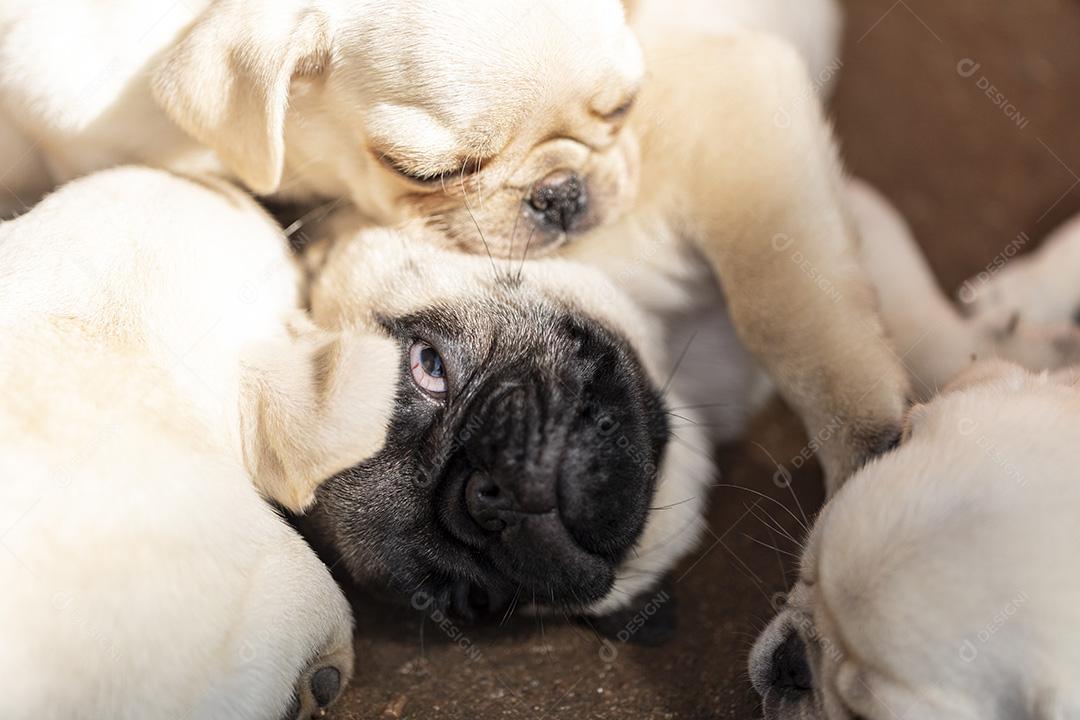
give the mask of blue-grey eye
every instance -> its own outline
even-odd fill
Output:
[[[437,350],[425,342],[417,341],[410,347],[409,360],[412,378],[419,388],[432,397],[439,398],[445,394],[447,390],[446,370],[443,360]]]

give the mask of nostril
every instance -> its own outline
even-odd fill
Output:
[[[507,525],[502,512],[507,506],[507,499],[502,490],[489,474],[481,472],[475,472],[466,485],[465,492],[465,502],[469,514],[480,527],[489,532],[501,532]]]
[[[800,695],[812,690],[812,676],[806,654],[806,646],[797,633],[792,631],[776,649],[772,657],[772,687],[786,695]]]
[[[527,200],[528,204],[547,223],[569,230],[585,209],[587,203],[584,180],[576,173],[568,170],[559,170],[545,177],[533,190]]]

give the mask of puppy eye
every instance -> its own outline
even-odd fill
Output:
[[[383,153],[379,158],[380,162],[399,176],[413,183],[421,185],[435,185],[442,184],[448,181],[472,175],[481,169],[482,161],[471,159],[464,162],[457,169],[438,172],[419,172],[409,168],[402,162]]]
[[[411,346],[409,354],[409,363],[412,377],[416,385],[429,396],[438,399],[445,395],[447,388],[446,370],[443,360],[440,355],[431,345],[421,341],[417,341]]]
[[[619,122],[629,113],[635,103],[636,96],[631,96],[620,105],[602,116],[603,121],[614,123]]]

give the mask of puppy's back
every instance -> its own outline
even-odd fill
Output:
[[[189,180],[160,171],[141,168],[119,168],[79,179],[52,194],[29,214],[0,225],[0,323],[11,339],[1,351],[10,373],[16,365],[30,363],[26,375],[51,378],[82,372],[86,389],[108,384],[104,377],[124,377],[124,372],[105,370],[91,375],[74,363],[46,369],[36,365],[65,354],[52,351],[47,344],[108,348],[117,366],[127,363],[153,364],[163,376],[151,385],[173,384],[181,395],[197,401],[218,433],[234,424],[234,408],[223,408],[221,398],[236,398],[240,369],[237,361],[252,343],[276,339],[284,333],[283,319],[297,310],[298,276],[278,227],[248,196],[224,183]],[[66,357],[80,355],[74,348]]]
[[[325,569],[296,533],[257,494],[239,444],[240,367],[249,346],[287,333],[281,318],[296,309],[296,278],[279,230],[244,194],[145,169],[125,168],[94,175],[62,188],[25,216],[0,226],[0,378],[6,392],[0,400],[0,525],[6,529],[0,561],[0,625],[4,630],[0,669],[9,689],[0,700],[2,718],[274,718],[288,705],[296,678],[328,647],[349,652],[350,610]],[[340,667],[346,679],[351,662]]]

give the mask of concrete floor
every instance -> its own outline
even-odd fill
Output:
[[[984,267],[1022,231],[1035,242],[1080,208],[1080,124],[1069,108],[1080,110],[1080,3],[1076,0],[849,0],[848,39],[834,113],[849,167],[881,188],[911,221],[944,287],[951,289]],[[747,720],[761,715],[744,669],[748,646],[771,613],[770,600],[785,588],[795,546],[768,528],[763,519],[770,515],[798,538],[797,516],[812,515],[822,500],[816,467],[793,473],[798,498],[773,484],[774,459],[787,463],[806,442],[795,420],[777,402],[756,421],[747,441],[718,453],[724,483],[740,486],[716,488],[712,497],[711,536],[674,576],[679,628],[675,639],[660,648],[619,646],[613,655],[586,627],[518,618],[501,627],[463,627],[475,650],[465,652],[428,621],[424,629],[416,616],[358,600],[357,676],[332,718],[462,718],[733,718]],[[1003,95],[1000,103],[984,94],[988,83]],[[758,498],[762,492],[784,506]]]

